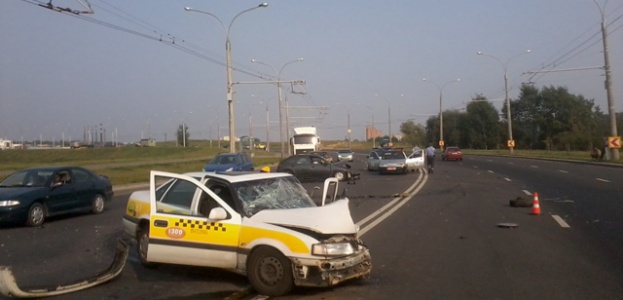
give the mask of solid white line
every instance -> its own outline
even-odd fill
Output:
[[[416,182],[407,190],[410,190],[421,182],[421,184],[415,189],[417,190],[412,191],[409,197],[403,199],[401,198],[396,198],[391,202],[387,204],[377,211],[378,212],[384,211],[393,205],[396,201],[403,200],[403,201],[399,203],[386,212],[381,216],[368,225],[363,228],[359,230],[358,234],[359,238],[391,215],[402,206],[412,199],[419,191],[423,187],[427,180],[428,174],[423,172]],[[370,219],[372,215],[376,215],[378,213],[375,213],[356,224],[358,225],[366,223]]]
[[[566,228],[570,228],[570,227],[560,216],[556,215],[552,215],[552,216],[554,219],[561,227]]]
[[[609,183],[611,181],[604,179],[600,178],[596,178],[596,180]]]

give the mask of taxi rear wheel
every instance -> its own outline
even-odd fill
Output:
[[[284,295],[290,292],[294,286],[291,261],[276,249],[268,247],[262,247],[255,250],[251,255],[247,267],[248,277],[251,284],[256,291],[261,294],[274,297]]]
[[[339,172],[335,172],[334,176],[338,181],[342,181],[343,180],[345,176],[343,172],[337,171]]]

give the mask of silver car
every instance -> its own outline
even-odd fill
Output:
[[[380,174],[389,173],[399,173],[406,174],[417,169],[416,164],[416,158],[407,157],[403,150],[387,150],[382,153],[382,158],[380,161],[378,169]]]
[[[348,149],[341,149],[343,150],[338,150],[337,154],[338,156],[338,161],[345,161],[352,162],[354,158],[354,154],[352,150]]]

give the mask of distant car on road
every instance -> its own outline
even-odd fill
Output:
[[[327,160],[319,156],[306,154],[298,154],[287,158],[278,164],[277,172],[283,172],[292,174],[302,182],[317,181],[323,181],[327,178],[334,177],[341,181],[346,181],[351,179],[353,175],[349,170],[347,166],[340,165],[331,163]]]
[[[340,149],[342,150],[338,150],[337,154],[338,156],[338,161],[345,161],[352,162],[354,158],[354,153],[352,150],[348,149]]]
[[[103,213],[105,206],[105,202],[111,200],[113,196],[112,185],[108,177],[96,174],[84,168],[67,166],[56,166],[52,167],[38,167],[16,171],[0,182],[0,223],[7,222],[23,222],[30,226],[41,226],[47,218],[56,215],[83,210],[88,210],[95,214]]]
[[[443,153],[442,154],[442,160],[457,160],[461,161],[463,160],[462,153],[461,149],[457,147],[447,147]]]
[[[249,154],[242,152],[238,153],[222,153],[217,155],[212,158],[209,163],[204,166],[204,171],[208,172],[225,171],[253,171],[254,167],[253,162]]]

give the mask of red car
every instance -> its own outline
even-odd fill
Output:
[[[443,153],[442,154],[442,160],[458,160],[462,161],[463,160],[462,153],[461,149],[457,147],[447,147]]]

